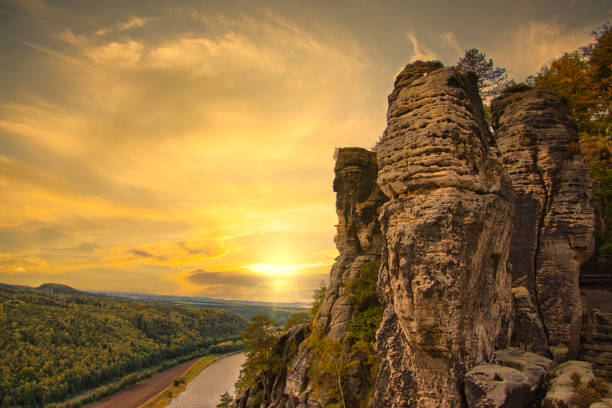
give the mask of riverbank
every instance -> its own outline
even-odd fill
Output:
[[[219,355],[212,355],[203,357],[194,364],[181,375],[175,379],[166,387],[137,407],[138,408],[163,408],[167,406],[171,403],[172,399],[176,397],[184,391],[188,383],[192,381],[201,371],[217,360],[223,358],[224,358],[240,352],[235,352]],[[103,407],[94,407],[97,408],[105,408]]]
[[[235,384],[239,376],[240,370],[246,359],[245,353],[243,352],[217,359],[200,372],[185,388],[186,389],[171,401],[167,408],[215,408],[219,402],[222,394],[225,392],[233,393]]]
[[[137,383],[111,395],[86,407],[90,408],[111,408],[115,407],[130,408],[136,408],[169,386],[173,381],[181,376],[199,361],[210,356],[192,359],[172,367],[157,374],[148,379]]]

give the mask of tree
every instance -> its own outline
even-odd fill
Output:
[[[310,312],[312,314],[313,318],[317,313],[319,309],[325,298],[327,289],[324,282],[321,282],[321,286],[317,289],[315,291],[313,295],[313,303]]]
[[[250,319],[251,323],[243,332],[242,337],[245,343],[245,350],[246,360],[241,369],[236,386],[238,392],[242,392],[251,385],[255,383],[257,379],[261,379],[266,400],[270,401],[270,396],[272,384],[270,380],[280,371],[282,364],[280,356],[277,347],[277,341],[280,334],[280,329],[272,318],[266,315],[259,314]]]
[[[538,87],[546,87],[552,89],[567,103],[580,132],[580,149],[588,166],[595,197],[595,203],[603,225],[599,230],[600,252],[612,252],[612,232],[608,226],[612,225],[612,94],[612,28],[606,24],[600,32],[593,32],[595,41],[591,44],[557,58],[548,66],[543,67],[537,75],[529,78],[527,82]]]
[[[298,313],[293,313],[289,318],[285,324],[282,331],[286,331],[292,327],[297,325],[306,323],[310,321],[311,317],[310,313],[308,312],[296,312]]]
[[[217,404],[216,408],[232,408],[233,406],[233,399],[231,395],[226,391],[221,395],[220,400],[221,401]]]
[[[458,60],[457,67],[466,71],[474,72],[478,78],[478,87],[482,96],[487,99],[492,97],[498,95],[507,83],[508,76],[506,72],[506,68],[500,67],[495,67],[492,59],[487,60],[486,55],[475,48],[467,49],[464,56]]]

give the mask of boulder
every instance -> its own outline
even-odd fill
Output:
[[[471,369],[465,376],[465,393],[467,400],[467,404],[469,408],[508,408],[527,407],[529,403],[533,402],[534,396],[531,390],[531,382],[529,377],[517,370],[512,368],[496,365],[480,365]]]

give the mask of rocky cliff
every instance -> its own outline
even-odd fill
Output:
[[[508,267],[512,271],[513,291],[517,304],[517,319],[512,343],[551,356],[558,362],[577,357],[580,345],[581,306],[579,284],[580,267],[591,256],[594,245],[595,212],[592,203],[592,191],[584,163],[579,151],[576,127],[567,108],[553,91],[540,88],[532,89],[519,87],[505,93],[493,101],[491,110],[497,143],[502,154],[504,164],[512,181],[515,196],[516,214]]]
[[[336,245],[340,254],[333,265],[326,293],[311,323],[292,328],[280,338],[278,346],[284,369],[273,379],[272,401],[255,401],[261,383],[256,383],[238,399],[238,406],[310,408],[331,406],[386,408],[391,407],[445,408],[568,407],[582,394],[603,395],[600,385],[591,382],[595,374],[610,376],[610,311],[593,308],[587,316],[582,355],[591,362],[558,363],[576,357],[580,349],[581,311],[579,277],[581,265],[591,256],[594,243],[594,214],[591,188],[577,144],[576,129],[564,104],[551,91],[523,86],[510,89],[492,103],[494,137],[486,122],[474,75],[433,62],[416,62],[403,68],[388,99],[387,127],[374,153],[360,148],[337,149],[334,186],[338,219]],[[379,262],[377,293],[384,312],[376,333],[377,373],[374,379],[352,362],[360,357],[350,338],[359,309],[355,307],[353,282],[362,278],[367,267]],[[337,376],[323,378],[312,370],[323,360],[336,362]],[[341,396],[329,392],[337,380]],[[609,300],[609,291],[597,294]]]
[[[417,63],[407,66],[398,76],[389,99],[386,129],[378,146],[377,157],[379,168],[378,183],[390,201],[383,206],[380,217],[384,245],[378,286],[384,307],[383,322],[377,334],[377,346],[381,358],[373,407],[464,407],[463,380],[466,371],[480,362],[492,360],[496,348],[505,347],[509,338],[513,318],[510,279],[506,266],[513,224],[512,188],[485,120],[474,75],[432,63]]]
[[[375,153],[362,148],[339,148],[335,154],[336,164],[333,188],[336,193],[336,210],[338,217],[337,232],[335,240],[339,255],[331,269],[329,281],[324,298],[310,326],[299,326],[284,335],[279,342],[279,348],[285,368],[273,381],[272,401],[255,402],[250,396],[255,395],[260,384],[256,384],[243,395],[238,398],[238,407],[264,406],[275,407],[323,407],[327,402],[324,394],[315,388],[309,378],[309,369],[315,357],[307,339],[313,336],[323,337],[337,341],[343,346],[339,357],[350,361],[352,352],[345,344],[348,326],[352,319],[354,311],[350,298],[349,284],[359,277],[364,264],[376,262],[380,259],[382,240],[378,218],[379,209],[386,199],[376,183],[378,171]],[[359,402],[365,398],[371,386],[360,372],[348,372],[348,377],[342,385],[347,406],[359,406]]]

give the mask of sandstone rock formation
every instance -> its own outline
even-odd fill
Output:
[[[376,183],[378,171],[375,153],[362,148],[339,148],[335,154],[336,158],[334,190],[337,194],[336,207],[338,218],[337,232],[335,240],[339,255],[330,272],[330,279],[325,298],[315,319],[329,338],[341,339],[345,334],[351,318],[351,305],[346,292],[346,282],[356,278],[362,265],[366,262],[374,262],[380,258],[382,239],[378,217],[378,211],[386,199]]]
[[[509,250],[513,216],[512,189],[485,121],[474,75],[433,64],[418,62],[407,66],[397,77],[394,90],[389,97],[388,125],[378,146],[377,157],[379,168],[378,182],[382,190],[391,200],[383,206],[380,217],[384,243],[378,287],[385,307],[382,325],[377,334],[377,346],[380,359],[374,407],[463,407],[463,379],[466,372],[479,363],[492,359],[496,347],[504,348],[508,340],[512,321],[512,298],[509,275],[506,271],[506,260]]]
[[[341,148],[336,151],[335,178],[333,188],[337,195],[336,210],[338,217],[337,233],[335,239],[339,255],[331,269],[330,278],[325,297],[312,323],[318,333],[333,339],[343,340],[352,317],[352,307],[347,290],[347,283],[359,276],[361,267],[364,263],[377,261],[380,257],[382,241],[378,219],[378,210],[387,199],[378,187],[376,182],[378,171],[375,153],[362,148]],[[309,382],[308,371],[312,356],[311,350],[304,344],[298,345],[293,355],[283,352],[283,363],[290,368],[282,372],[274,380],[273,401],[267,401],[263,406],[276,407],[318,407],[323,405],[325,401],[319,401],[312,393],[312,386]],[[347,406],[355,406],[368,392],[368,387],[360,382],[359,376],[352,376],[350,387],[346,392]],[[238,397],[238,406],[251,407],[247,401],[248,395]],[[281,338],[280,345],[288,343]]]
[[[465,391],[468,408],[500,408],[527,407],[530,401],[530,387],[529,378],[524,374],[512,368],[496,365],[480,365],[471,369],[465,376]]]
[[[568,110],[556,94],[547,89],[522,87],[505,93],[492,102],[492,114],[495,136],[514,189],[516,206],[516,215],[508,266],[512,273],[514,293],[517,306],[517,316],[513,344],[522,346],[545,355],[549,353],[558,361],[575,358],[579,350],[581,310],[578,280],[581,266],[592,254],[594,243],[594,213],[591,188],[582,157],[579,152],[576,128]]]
[[[474,367],[465,375],[465,391],[468,408],[515,408],[536,406],[544,395],[546,382],[553,365],[551,360],[535,354],[514,348],[500,349],[495,354],[495,364],[487,364]]]

